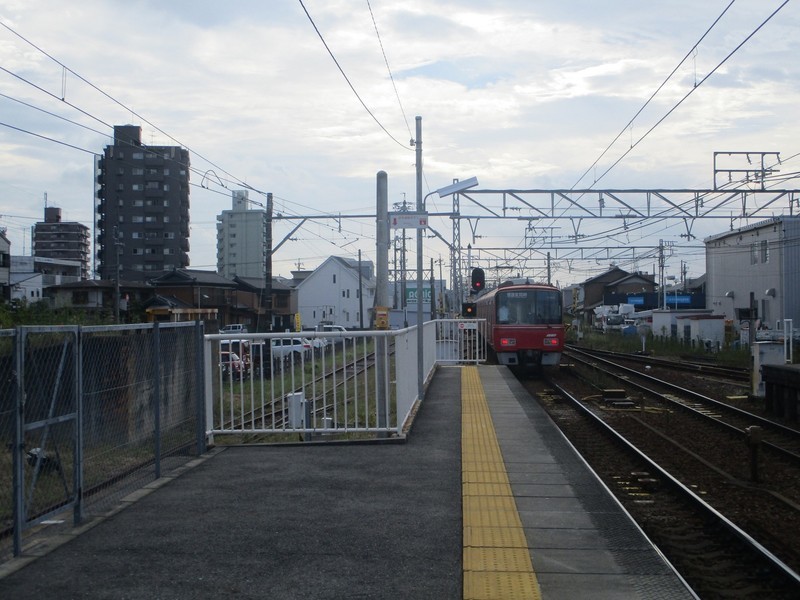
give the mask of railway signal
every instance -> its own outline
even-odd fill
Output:
[[[485,274],[482,268],[473,268],[471,275],[471,285],[472,291],[476,293],[485,290]]]
[[[476,315],[476,303],[470,302],[462,303],[462,316],[466,318],[474,318]]]

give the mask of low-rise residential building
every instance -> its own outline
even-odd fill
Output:
[[[375,294],[375,284],[372,262],[333,256],[327,259],[312,272],[293,272],[296,281],[298,314],[302,327],[315,327],[322,323],[341,325],[349,329],[368,327]]]

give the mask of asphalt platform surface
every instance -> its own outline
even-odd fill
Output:
[[[173,599],[238,598],[281,599],[460,599],[462,595],[462,538],[460,448],[460,369],[444,368],[438,370],[405,443],[233,447],[217,452],[193,468],[0,580],[1,599]]]

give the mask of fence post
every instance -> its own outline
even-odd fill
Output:
[[[204,340],[204,325],[202,320],[195,320],[195,368],[196,376],[195,385],[196,407],[196,448],[198,456],[203,454],[207,451],[205,436],[206,410],[206,404],[204,394],[205,390],[204,353],[205,349]]]
[[[154,451],[155,479],[161,478],[161,425],[160,402],[161,398],[160,381],[160,334],[159,321],[153,322],[153,369],[154,423],[154,430],[155,444]]]
[[[24,465],[23,461],[24,445],[23,425],[24,417],[24,383],[23,379],[24,365],[24,332],[18,325],[15,329],[14,344],[14,363],[15,395],[14,418],[13,480],[13,556],[20,556],[22,552],[22,532],[25,520],[24,493]]]
[[[83,520],[83,483],[84,479],[83,462],[83,403],[84,399],[83,392],[83,342],[82,327],[78,325],[75,334],[75,395],[76,407],[75,434],[73,439],[74,447],[73,483],[75,502],[73,517],[74,525],[79,525]]]

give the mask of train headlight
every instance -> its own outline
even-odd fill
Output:
[[[500,338],[500,346],[505,347],[511,347],[516,345],[516,339],[514,338]]]

